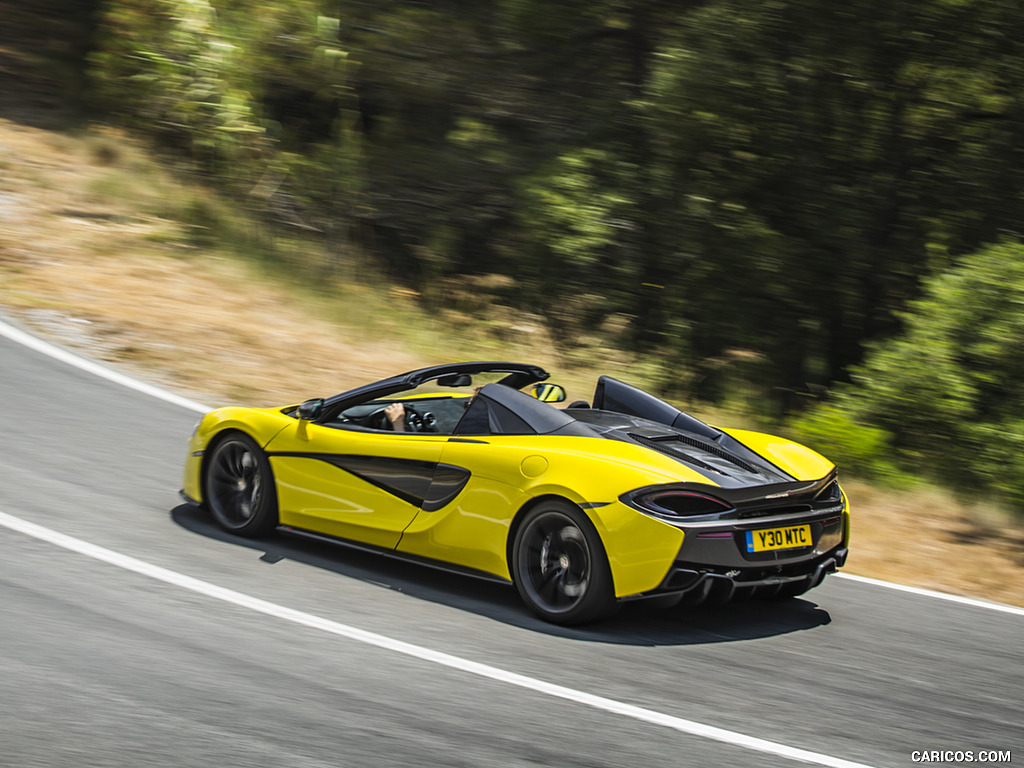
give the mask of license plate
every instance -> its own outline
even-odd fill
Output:
[[[754,552],[811,546],[812,542],[811,530],[810,525],[801,525],[782,528],[757,530],[746,532],[747,552]]]

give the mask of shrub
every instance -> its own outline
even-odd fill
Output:
[[[898,463],[924,473],[956,489],[977,493],[996,492],[1024,511],[1024,327],[1024,244],[1005,242],[964,257],[956,267],[925,282],[923,294],[903,316],[905,333],[875,347],[853,374],[853,384],[842,390],[825,414],[811,412],[801,423],[801,429],[821,430],[845,417],[847,426],[868,425],[890,436],[889,450],[859,438],[852,441],[865,451],[890,450]],[[837,427],[833,437],[851,442]]]
[[[902,475],[891,461],[890,442],[892,437],[883,429],[858,423],[847,411],[830,404],[822,404],[806,412],[790,425],[797,439],[825,455],[843,470],[866,478],[892,482],[902,479]]]

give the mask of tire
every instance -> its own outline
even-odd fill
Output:
[[[602,542],[586,515],[577,507],[567,502],[553,500],[543,502],[528,511],[516,533],[512,559],[513,578],[520,595],[529,608],[546,621],[562,625],[580,624],[599,620],[612,614],[616,607],[609,564]]]
[[[273,530],[278,525],[278,515],[276,490],[269,461],[266,455],[253,439],[239,432],[233,432],[216,443],[207,461],[204,476],[204,494],[208,507],[217,523],[226,531],[246,537],[262,536]]]

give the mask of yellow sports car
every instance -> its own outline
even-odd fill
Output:
[[[833,464],[810,449],[776,436],[711,427],[632,385],[602,375],[591,403],[577,401],[561,409],[566,393],[537,365],[474,361],[412,371],[330,397],[279,408],[226,407],[205,415],[192,434],[184,475],[184,499],[207,508],[224,530],[255,537],[279,529],[329,539],[513,584],[526,604],[544,619],[564,625],[592,621],[607,615],[622,601],[659,597],[659,603],[725,601],[735,596],[786,597],[801,594],[846,562],[850,513]]]

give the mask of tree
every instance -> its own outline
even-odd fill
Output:
[[[874,346],[864,363],[853,370],[853,384],[841,391],[835,405],[856,423],[882,428],[890,437],[892,452],[903,464],[965,491],[995,491],[1024,510],[1024,263],[1024,244],[1006,241],[960,259],[955,267],[926,281],[922,295],[902,316],[906,330],[902,335]]]
[[[658,58],[648,98],[667,180],[679,204],[674,221],[676,252],[663,251],[664,271],[675,273],[692,298],[683,312],[694,329],[693,345],[699,358],[715,356],[730,346],[754,349],[772,361],[771,381],[787,389],[841,380],[861,358],[866,343],[899,331],[897,311],[916,295],[921,276],[1019,224],[1022,160],[1019,141],[1022,81],[1020,29],[1024,27],[1021,7],[1010,2],[912,3],[860,0],[839,4],[805,0],[775,0],[757,5],[721,0],[690,14],[687,25]]]

